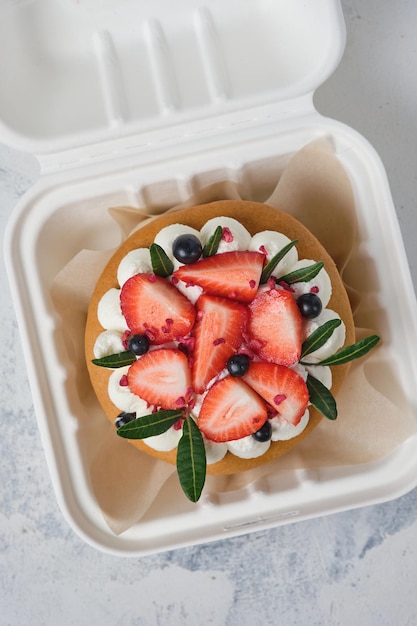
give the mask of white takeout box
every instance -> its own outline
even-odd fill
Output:
[[[417,336],[414,293],[386,176],[377,154],[354,130],[321,116],[313,107],[313,92],[336,68],[344,48],[344,23],[338,0],[290,0],[275,2],[264,0],[207,0],[203,5],[193,0],[112,1],[108,0],[0,1],[0,137],[3,142],[36,155],[41,165],[41,178],[17,205],[9,222],[5,245],[6,262],[27,358],[27,364],[39,426],[58,501],[68,522],[90,545],[118,555],[141,555],[226,537],[390,499],[408,491],[417,483],[417,437],[411,437],[387,458],[358,466],[285,471],[266,486],[257,485],[193,505],[175,493],[162,495],[142,521],[118,537],[108,529],[92,493],[85,467],[84,448],[74,407],[83,403],[68,382],[71,363],[60,334],[49,291],[54,277],[77,252],[85,248],[104,250],[118,245],[120,236],[106,215],[109,205],[164,206],[185,200],[193,186],[228,178],[239,181],[261,176],[261,184],[269,186],[269,173],[284,166],[291,154],[318,137],[329,137],[351,181],[356,201],[360,237],[366,244],[366,257],[374,261],[379,309],[384,311],[384,347],[390,351],[408,409],[416,416]]]

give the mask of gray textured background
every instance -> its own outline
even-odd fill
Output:
[[[342,626],[411,626],[417,624],[417,595],[415,591],[417,552],[417,489],[393,502],[228,540],[139,559],[123,559],[105,555],[84,544],[67,525],[58,509],[49,477],[32,406],[16,324],[3,266],[0,275],[1,388],[0,490],[0,625],[27,625],[135,625],[166,626],[206,624],[233,626],[277,625]],[[343,121],[362,133],[376,148],[386,166],[415,285],[417,281],[416,231],[417,165],[417,3],[413,0],[344,0],[343,5],[348,33],[346,52],[338,70],[316,95],[316,105],[322,113]],[[0,225],[3,232],[13,206],[36,177],[37,168],[31,159],[0,146]]]

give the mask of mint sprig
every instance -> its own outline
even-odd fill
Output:
[[[92,363],[97,366],[115,369],[127,366],[132,364],[136,359],[135,355],[129,351],[125,351],[120,353],[110,355],[96,359],[92,359]]]
[[[333,420],[337,419],[337,407],[335,399],[328,388],[316,378],[308,374],[306,382],[311,404],[321,413],[328,419]]]
[[[333,366],[347,363],[355,359],[363,357],[366,354],[380,341],[380,337],[376,335],[370,335],[354,344],[341,349],[333,355],[321,361],[318,365],[329,366]]]
[[[340,319],[333,319],[326,322],[314,331],[303,343],[301,352],[300,361],[306,356],[317,350],[324,345],[334,332],[335,328],[339,327],[342,323]]]
[[[180,419],[183,415],[182,410],[178,409],[179,410],[162,410],[148,415],[142,416],[127,423],[117,429],[117,434],[123,438],[132,439],[143,439],[164,433]]]
[[[298,282],[307,282],[313,279],[321,270],[324,266],[324,262],[317,262],[306,267],[295,270],[287,274],[276,279],[277,283],[282,282],[280,281],[290,284]]]
[[[270,260],[263,269],[260,280],[260,284],[263,284],[267,282],[271,276],[273,272],[279,263],[284,257],[298,242],[298,240],[294,240],[289,243],[276,254]]]
[[[201,495],[202,490],[204,486],[206,474],[206,456],[204,443],[202,435],[198,427],[192,418],[188,416],[184,419],[183,430],[183,434],[178,444],[176,462],[178,476],[182,488],[186,496],[193,502],[197,502]]]
[[[214,255],[217,251],[221,240],[223,235],[223,229],[219,224],[215,230],[213,234],[208,240],[203,248],[202,253],[202,257],[208,257]]]
[[[161,277],[165,278],[171,275],[174,269],[174,265],[170,258],[167,255],[162,247],[155,243],[152,243],[149,248],[151,260],[152,268],[155,274]]]

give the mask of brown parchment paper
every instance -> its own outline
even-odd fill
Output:
[[[84,431],[88,450],[86,468],[94,492],[107,523],[115,534],[122,533],[140,520],[158,497],[161,489],[176,470],[173,466],[152,458],[118,437],[99,407],[88,379],[84,357],[84,326],[90,297],[97,279],[114,250],[99,251],[81,250],[56,277],[52,289],[52,300],[61,320],[69,360],[76,373],[76,388],[83,416],[80,420],[80,440]],[[211,493],[242,489],[263,476],[284,470],[299,468],[310,469],[333,466],[347,466],[379,459],[390,453],[416,430],[415,420],[405,408],[382,338],[381,345],[365,359],[353,363],[348,377],[337,399],[339,418],[334,423],[323,419],[318,427],[290,453],[260,468],[232,476],[207,476],[205,491]],[[329,141],[323,139],[311,143],[292,156],[282,171],[278,172],[273,191],[264,201],[293,215],[312,231],[334,259],[342,276],[357,245],[356,214],[351,184]],[[163,212],[223,199],[260,200],[251,196],[250,188],[229,179],[197,189],[182,205],[143,209],[128,207],[109,208],[110,213],[125,239],[133,231]],[[362,306],[361,295],[354,290],[354,274],[350,271],[347,288],[354,312]],[[378,320],[376,316],[374,329],[356,329],[357,338],[378,330]]]

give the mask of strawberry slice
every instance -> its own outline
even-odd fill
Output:
[[[198,393],[203,393],[209,381],[225,368],[228,358],[234,354],[242,343],[244,330],[247,319],[247,309],[244,305],[222,298],[203,294],[197,301],[196,305],[197,311],[197,318],[193,330],[195,338],[195,346],[193,356],[192,377],[194,390]]]
[[[250,347],[256,354],[267,361],[289,366],[298,361],[301,353],[302,335],[302,317],[297,305],[289,291],[272,289],[268,291],[260,292],[249,306],[249,317],[247,331],[247,340]]]
[[[284,366],[273,363],[263,362],[252,362],[246,374],[244,374],[243,379],[252,388],[272,407],[278,412],[278,414],[290,423],[294,425],[298,424],[306,410],[309,400],[309,396],[307,386],[302,377],[295,371]]]
[[[227,376],[214,384],[209,390],[203,401],[198,420],[198,426],[207,439],[217,442],[225,442],[240,439],[257,431],[265,422],[267,418],[267,411],[264,403],[258,395],[244,382],[240,379]]]
[[[195,320],[195,310],[193,304],[170,283],[163,278],[153,274],[139,273],[128,279],[122,288],[120,298],[122,312],[132,334],[146,334],[151,343],[158,345],[186,336],[190,332]]]
[[[251,302],[256,294],[265,258],[263,254],[253,251],[231,251],[210,256],[189,265],[184,265],[174,272],[174,276],[190,286],[199,285],[207,294],[238,300],[245,303]]]
[[[191,377],[187,358],[183,352],[174,349],[160,348],[146,353],[131,365],[127,374],[127,382],[131,391],[150,404],[165,409],[174,409],[184,406],[191,393]]]

